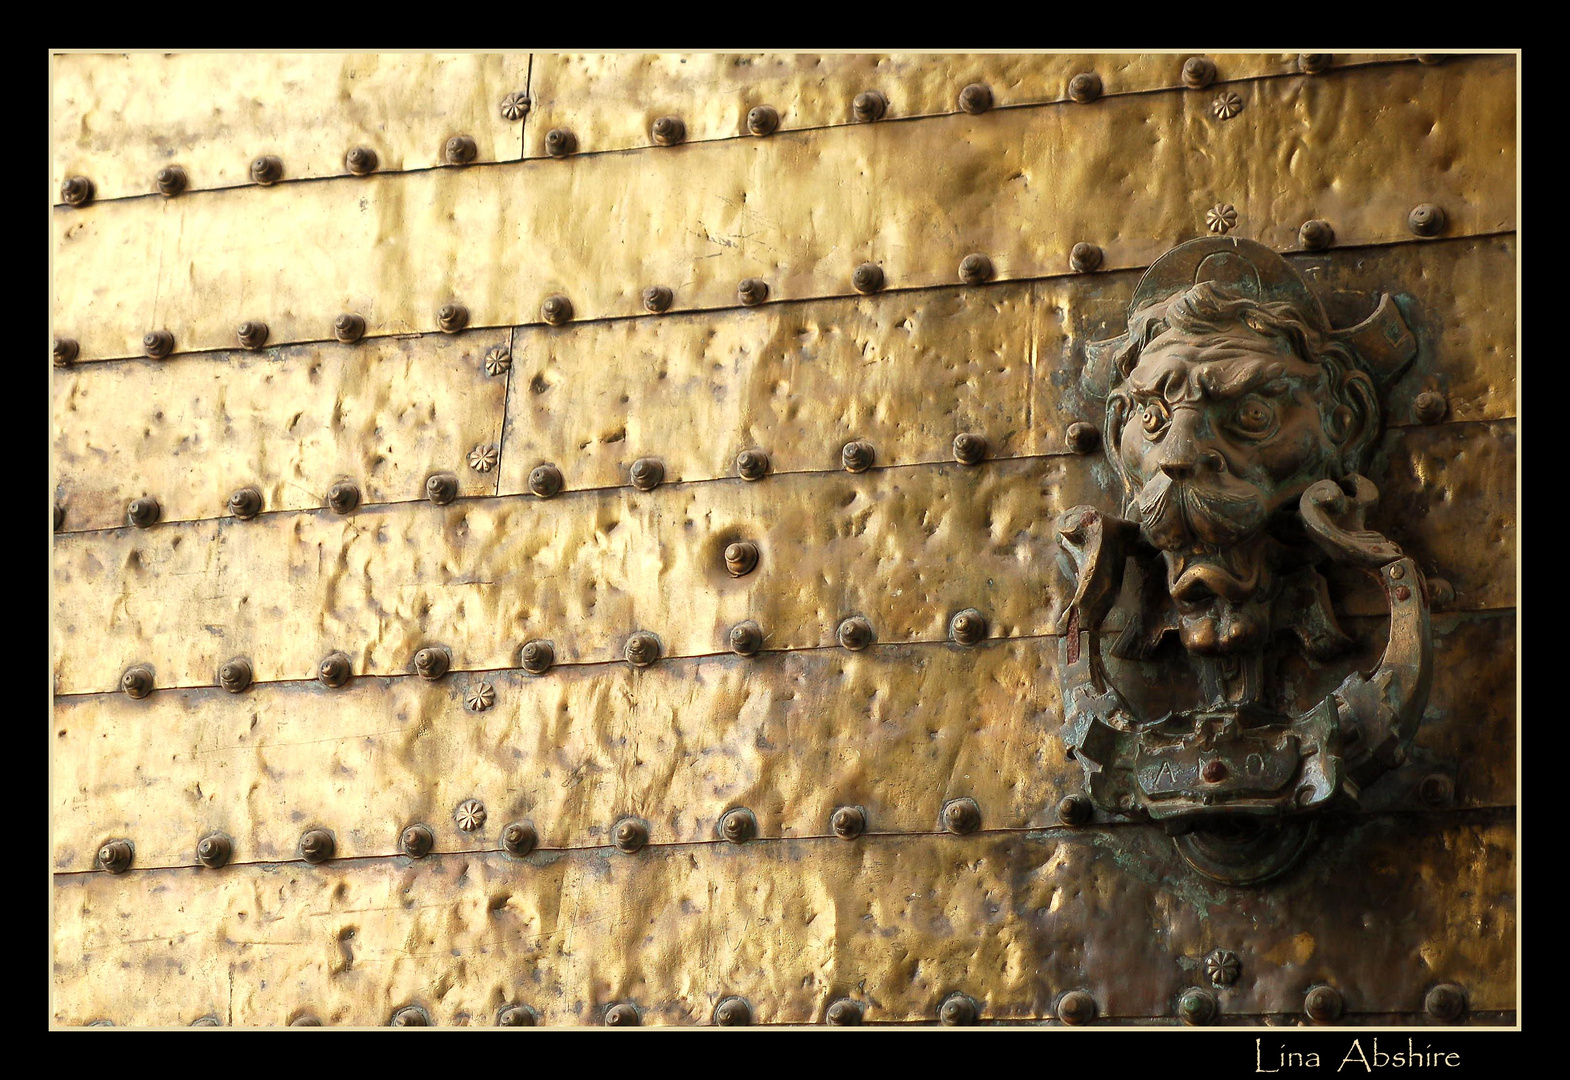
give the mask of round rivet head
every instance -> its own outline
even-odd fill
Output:
[[[1452,1022],[1460,1018],[1466,1009],[1466,997],[1463,988],[1455,984],[1442,984],[1432,988],[1425,997],[1424,1008],[1431,1017],[1444,1022]]]
[[[731,627],[728,633],[729,648],[739,656],[753,656],[761,650],[763,641],[761,629],[755,622],[747,621]]]
[[[108,873],[117,874],[124,872],[132,864],[133,848],[129,841],[117,838],[106,843],[98,850],[96,857],[98,866]]]
[[[732,843],[743,843],[754,838],[758,831],[757,819],[748,808],[738,807],[726,811],[720,818],[718,824],[718,832],[722,838]]]
[[[1070,98],[1077,103],[1088,103],[1094,101],[1102,95],[1102,83],[1099,75],[1092,73],[1079,73],[1072,77],[1068,86],[1068,93]]]
[[[1424,777],[1418,784],[1418,795],[1421,801],[1431,807],[1440,808],[1448,806],[1454,801],[1454,783],[1450,776],[1443,773],[1433,773]]]
[[[874,263],[869,262],[858,265],[852,272],[852,286],[859,293],[866,294],[875,293],[883,288],[885,280],[883,270]]]
[[[610,1007],[605,1013],[604,1024],[608,1027],[634,1027],[639,1026],[641,1018],[636,1007],[628,1003],[619,1003]]]
[[[436,680],[446,674],[450,666],[450,655],[446,649],[438,646],[429,646],[419,649],[415,655],[413,664],[415,672],[422,678],[429,680]]]
[[[407,827],[400,834],[399,847],[403,854],[414,859],[422,858],[430,853],[434,845],[434,836],[431,829],[423,824],[415,824]]]
[[[837,628],[837,639],[840,645],[849,650],[858,651],[866,648],[872,643],[874,635],[870,622],[862,616],[852,616],[842,621]]]
[[[53,508],[53,527],[55,531],[60,530],[64,523],[66,518],[66,511],[63,505],[56,503]]]
[[[1216,996],[1200,987],[1192,987],[1185,990],[1179,998],[1177,1012],[1184,1025],[1199,1026],[1207,1024],[1215,1017],[1217,1010]]]
[[[1323,1023],[1333,1022],[1342,1015],[1344,1004],[1341,992],[1328,985],[1321,984],[1310,988],[1305,995],[1304,1004],[1304,1012],[1312,1021]]]
[[[273,184],[282,178],[283,170],[281,161],[278,157],[264,155],[253,160],[250,165],[250,175],[253,182],[265,186]]]
[[[1430,607],[1434,609],[1442,609],[1451,605],[1455,599],[1455,589],[1449,581],[1443,578],[1431,577],[1426,580],[1426,589]]]
[[[461,330],[467,325],[469,318],[469,312],[462,304],[445,304],[437,311],[437,321],[439,329],[445,333],[455,333]]]
[[[477,472],[487,472],[492,470],[499,461],[499,446],[492,444],[482,444],[475,447],[470,451],[467,458],[469,466]]]
[[[1218,987],[1229,986],[1237,982],[1241,969],[1240,959],[1235,952],[1225,949],[1215,949],[1205,957],[1204,968],[1212,984]]]
[[[673,292],[668,286],[649,286],[642,291],[642,303],[645,310],[651,313],[662,313],[668,310],[673,302]]]
[[[221,834],[215,833],[202,838],[197,844],[196,855],[198,862],[203,866],[210,868],[220,868],[228,863],[232,854],[232,846],[230,840]]]
[[[761,480],[768,472],[770,464],[768,454],[759,449],[750,449],[740,452],[736,459],[736,469],[739,476],[745,480],[752,481]]]
[[[330,831],[323,829],[312,829],[302,834],[298,846],[298,852],[305,861],[312,864],[321,864],[331,859],[335,851],[335,841]]]
[[[759,560],[759,549],[753,541],[738,541],[727,546],[723,556],[726,569],[730,576],[739,578],[748,574],[756,568]]]
[[[852,110],[854,118],[857,122],[872,122],[878,120],[885,114],[887,106],[886,100],[878,90],[868,90],[857,94],[854,98],[852,104]]]
[[[189,1026],[192,1028],[206,1028],[210,1027],[214,1028],[222,1026],[217,1016],[207,1015],[194,1020]]]
[[[322,1027],[321,1021],[317,1018],[308,1014],[302,1014],[290,1020],[287,1026],[294,1027]]]
[[[1089,1023],[1095,1018],[1097,1010],[1095,1001],[1088,992],[1076,990],[1064,994],[1060,999],[1057,1006],[1057,1017],[1064,1023],[1070,1025],[1081,1025]]]
[[[74,362],[79,354],[79,345],[75,339],[65,338],[54,338],[52,348],[52,361],[54,366],[63,367],[67,366]]]
[[[174,346],[174,339],[172,333],[166,330],[156,330],[145,334],[143,338],[143,346],[145,354],[152,358],[158,359],[166,357],[172,353]]]
[[[958,99],[959,106],[965,113],[976,114],[984,113],[993,106],[993,93],[987,85],[978,83],[968,85],[961,90]]]
[[[559,493],[563,486],[563,477],[560,470],[555,465],[543,464],[531,470],[528,481],[528,486],[531,493],[541,498],[549,498]]]
[[[625,853],[634,853],[642,849],[649,841],[648,826],[642,821],[632,818],[623,818],[615,824],[612,831],[612,837],[615,848]]]
[[[1073,453],[1083,455],[1093,452],[1098,446],[1100,442],[1100,433],[1096,427],[1088,423],[1082,422],[1076,422],[1069,425],[1065,432],[1065,442],[1068,449]]]
[[[554,662],[554,649],[550,641],[532,640],[525,643],[520,650],[520,665],[531,674],[539,675],[547,671]]]
[[[992,278],[994,274],[994,268],[991,260],[987,255],[979,253],[973,253],[964,257],[959,266],[959,277],[962,283],[972,285],[984,283]]]
[[[178,195],[186,189],[188,182],[187,176],[183,168],[178,165],[170,165],[159,169],[155,176],[155,187],[159,194],[168,197]]]
[[[1439,205],[1426,203],[1417,205],[1409,212],[1408,225],[1411,232],[1419,237],[1431,237],[1439,235],[1445,227],[1446,217],[1444,210]]]
[[[511,92],[503,99],[500,106],[501,116],[510,121],[517,121],[523,119],[531,107],[530,99],[525,92]]]
[[[1079,826],[1086,824],[1094,817],[1094,806],[1089,798],[1080,794],[1069,794],[1060,800],[1057,807],[1058,818],[1064,825]]]
[[[1298,67],[1305,74],[1319,74],[1329,69],[1332,62],[1332,54],[1298,54]]]
[[[357,146],[350,149],[345,155],[345,166],[351,174],[360,176],[367,175],[375,171],[379,163],[378,155],[370,147]]]
[[[875,460],[875,451],[871,443],[863,440],[854,440],[843,445],[841,455],[842,465],[847,471],[859,473],[865,471],[872,466]]]
[[[1300,226],[1299,239],[1301,246],[1306,250],[1323,250],[1329,248],[1334,242],[1335,237],[1333,229],[1329,222],[1322,219],[1311,219],[1306,221]]]
[[[131,525],[140,528],[149,528],[159,520],[161,508],[157,500],[151,497],[143,497],[131,501],[128,505],[127,514],[127,519]]]
[[[239,343],[244,349],[260,349],[267,339],[269,330],[265,323],[254,321],[247,321],[239,324],[236,331]]]
[[[511,350],[506,344],[498,344],[487,351],[484,362],[484,367],[487,374],[491,376],[500,376],[509,371],[512,364]]]
[[[1185,60],[1182,69],[1182,79],[1185,86],[1191,89],[1205,89],[1215,80],[1217,73],[1216,65],[1209,58],[1202,56],[1194,56]]]
[[[94,193],[94,184],[89,178],[82,176],[74,176],[68,178],[62,183],[61,196],[63,202],[71,206],[80,207],[91,201]]]
[[[336,340],[343,343],[352,343],[357,341],[364,335],[366,327],[364,317],[353,313],[343,313],[335,318],[333,329]]]
[[[751,1024],[752,1015],[750,1006],[744,998],[732,996],[720,1000],[713,1013],[713,1020],[716,1026],[747,1026]]]
[[[447,163],[457,165],[468,164],[476,158],[478,149],[476,141],[468,135],[456,135],[447,140],[444,147],[444,158]]]
[[[975,1002],[965,994],[955,993],[946,997],[941,1004],[938,1012],[940,1023],[946,1026],[968,1026],[976,1024],[979,1018],[979,1011]]]
[[[253,679],[253,669],[249,661],[243,657],[235,657],[223,663],[218,672],[218,682],[222,689],[233,694],[242,693],[251,686]]]
[[[766,300],[769,291],[767,283],[757,278],[747,278],[740,282],[738,288],[738,297],[741,303],[748,306],[755,306],[762,303]]]
[[[776,109],[768,105],[763,105],[752,108],[747,114],[746,123],[748,132],[755,136],[768,136],[778,129],[780,121],[779,115]]]
[[[1443,63],[1448,59],[1449,54],[1439,53],[1426,53],[1422,54],[1414,54],[1415,58],[1421,63],[1427,65],[1435,65]]]
[[[502,845],[505,852],[515,857],[524,857],[531,853],[538,843],[538,836],[535,828],[531,822],[514,822],[507,825],[502,832]]]
[[[389,1026],[400,1027],[424,1027],[431,1026],[429,1019],[423,1009],[413,1006],[406,1006],[395,1011],[391,1017]]]
[[[437,505],[448,505],[456,499],[458,491],[458,482],[455,474],[449,473],[437,473],[428,477],[425,483],[425,489],[426,495],[430,502]]]
[[[646,667],[659,659],[661,648],[659,640],[654,634],[646,631],[637,631],[629,637],[624,648],[624,658],[635,667]]]
[[[655,145],[668,146],[679,144],[686,139],[686,130],[684,122],[680,118],[673,116],[663,116],[656,119],[651,126],[651,135]]]
[[[573,307],[567,297],[558,294],[550,296],[543,301],[540,311],[541,317],[544,322],[553,326],[560,326],[571,320],[573,316]]]
[[[1413,415],[1422,424],[1434,424],[1443,419],[1448,411],[1448,402],[1443,394],[1431,390],[1419,393],[1413,400]]]
[[[351,667],[348,657],[340,652],[334,652],[321,660],[318,665],[317,672],[318,681],[329,688],[340,688],[348,682],[351,674]]]
[[[971,646],[979,643],[986,638],[988,630],[987,620],[981,612],[973,608],[967,608],[955,614],[949,622],[949,635],[955,643],[966,646]]]
[[[634,461],[629,471],[629,478],[632,486],[639,490],[646,491],[654,490],[664,479],[664,466],[658,458],[641,458]]]
[[[360,491],[354,483],[347,481],[339,481],[331,486],[327,495],[327,503],[332,512],[342,515],[346,515],[358,507],[360,500]]]
[[[834,1026],[858,1026],[862,1023],[863,1015],[861,1004],[847,998],[843,998],[835,1001],[828,1006],[825,1013],[825,1023]]]
[[[532,1008],[522,1005],[512,1005],[502,1008],[497,1015],[497,1027],[532,1027],[537,1025],[537,1016]]]
[[[965,797],[948,801],[942,806],[941,818],[944,828],[951,833],[958,835],[965,835],[977,831],[981,824],[981,815],[978,804],[971,798]]]
[[[1201,770],[1201,778],[1207,783],[1218,783],[1226,779],[1228,775],[1228,770],[1226,764],[1218,759],[1205,762]]]
[[[238,519],[247,520],[255,518],[262,511],[263,501],[260,491],[254,487],[243,487],[232,492],[227,501],[227,507],[230,514]]]
[[[961,433],[953,439],[952,450],[955,460],[961,464],[970,465],[978,464],[985,458],[988,447],[984,436],[974,433]]]
[[[547,132],[545,139],[547,155],[562,159],[576,151],[577,143],[575,135],[567,129],[557,128]]]
[[[835,809],[831,815],[830,825],[834,835],[842,839],[853,839],[861,835],[866,829],[866,813],[860,806],[842,806]]]
[[[1070,268],[1077,273],[1086,273],[1093,272],[1101,266],[1103,259],[1103,252],[1098,246],[1085,242],[1077,242],[1071,250],[1070,259]]]
[[[454,820],[457,826],[461,831],[470,832],[476,831],[483,827],[488,816],[485,806],[477,799],[470,798],[462,801],[455,808],[453,814]]]

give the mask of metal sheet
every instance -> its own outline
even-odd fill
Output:
[[[853,124],[852,99],[863,90],[876,90],[885,98],[887,119],[959,112],[958,95],[967,84],[982,83],[991,89],[994,107],[1069,101],[1068,82],[1079,72],[1093,72],[1101,78],[1103,96],[1182,88],[1185,53],[1103,54],[715,54],[540,54],[535,55],[532,85],[536,104],[526,130],[526,153],[532,157],[545,156],[545,133],[556,127],[573,131],[583,152],[652,146],[651,125],[658,116],[675,115],[684,121],[689,142],[745,136],[750,108],[771,105],[779,115],[779,131]],[[1212,53],[1219,82],[1298,73],[1297,54]],[[1411,60],[1410,54],[1345,54],[1334,57],[1334,67],[1358,66],[1382,60]],[[1192,91],[1208,104],[1223,87]]]
[[[987,251],[1003,280],[1066,273],[1069,248],[1085,239],[1103,247],[1108,270],[1146,265],[1169,246],[1204,231],[1207,210],[1223,201],[1238,210],[1237,234],[1296,250],[1298,225],[1309,216],[1329,219],[1344,246],[1412,240],[1406,214],[1419,201],[1444,205],[1450,236],[1510,231],[1515,219],[1515,58],[1466,59],[1434,68],[1406,64],[1353,69],[1331,79],[1282,79],[1237,83],[1246,108],[1229,122],[1216,119],[1203,95],[1175,92],[1114,97],[1090,107],[1023,109],[687,145],[666,150],[371,177],[356,183],[301,184],[213,193],[201,199],[144,200],[55,212],[55,332],[78,339],[84,358],[137,355],[145,331],[168,328],[180,350],[228,347],[238,320],[260,317],[279,341],[318,340],[340,310],[364,314],[371,334],[433,330],[437,308],[454,300],[468,306],[475,327],[534,322],[547,295],[565,293],[579,318],[642,314],[641,291],[653,283],[673,288],[676,309],[734,307],[741,278],[764,278],[772,301],[851,293],[850,271],[864,260],[879,262],[892,289],[952,283],[963,255]],[[912,160],[942,163],[913,174]]]
[[[1478,815],[1395,815],[1326,823],[1319,845],[1292,876],[1263,891],[1198,882],[1178,869],[1170,841],[1156,829],[1140,827],[958,837],[823,839],[650,848],[630,857],[608,849],[571,854],[537,853],[524,862],[471,854],[333,864],[56,876],[53,943],[56,1023],[186,1024],[206,1014],[232,1025],[282,1024],[304,1011],[329,1024],[383,1025],[398,1006],[422,1005],[437,1025],[492,1025],[501,1005],[526,1002],[549,1024],[595,1024],[612,1001],[635,1001],[647,1025],[704,1024],[721,996],[743,994],[760,1023],[818,1023],[828,1002],[844,994],[864,1002],[867,1022],[931,1019],[944,995],[961,989],[980,1001],[984,1018],[1044,1017],[1065,989],[1088,989],[1105,1017],[1171,1015],[1181,990],[1202,978],[1202,957],[1218,946],[1239,952],[1242,977],[1218,993],[1223,1013],[1298,1013],[1307,987],[1322,980],[1341,988],[1348,1013],[1417,1012],[1427,987],[1446,980],[1465,985],[1473,1010],[1515,1008],[1515,873],[1511,814]]]
[[[529,54],[389,54],[281,53],[247,51],[224,53],[59,54],[54,57],[53,108],[53,200],[66,176],[85,175],[94,182],[98,200],[155,193],[155,174],[166,165],[179,165],[187,172],[188,191],[250,185],[249,163],[263,154],[281,158],[285,180],[349,175],[343,159],[355,145],[374,149],[383,172],[442,165],[445,142],[454,135],[468,135],[476,141],[478,162],[516,160],[522,155],[521,122],[503,117],[500,103],[509,93],[527,91]]]
[[[471,469],[466,457],[473,448],[500,444],[506,379],[487,376],[483,362],[489,347],[509,342],[506,330],[453,337],[437,334],[414,339],[387,339],[354,345],[316,344],[207,356],[80,366],[54,374],[53,396],[56,498],[66,509],[66,530],[124,527],[129,500],[148,495],[159,500],[163,522],[225,516],[229,493],[246,485],[260,490],[266,512],[323,507],[328,489],[341,478],[355,481],[367,502],[418,500],[430,472],[450,472],[457,477],[459,495],[494,495],[497,473]]]
[[[496,850],[508,822],[530,819],[546,849],[604,845],[612,823],[629,813],[649,822],[654,844],[712,840],[720,814],[735,805],[752,809],[762,838],[825,835],[835,806],[862,805],[874,833],[936,832],[943,802],[960,796],[977,800],[986,830],[1053,826],[1059,798],[1084,786],[1081,770],[1061,749],[1055,638],[992,643],[972,650],[948,644],[698,658],[635,671],[624,665],[568,667],[538,679],[516,671],[454,676],[435,684],[413,677],[359,680],[335,692],[311,683],[267,684],[239,697],[214,688],[166,691],[137,702],[122,695],[86,695],[59,700],[53,729],[54,870],[91,870],[98,845],[112,836],[134,840],[138,868],[191,865],[197,839],[215,830],[230,837],[237,863],[293,859],[300,833],[315,822],[333,828],[340,857],[396,855],[398,835],[411,822],[432,827],[438,852]],[[1411,765],[1361,793],[1365,808],[1425,809],[1416,785],[1436,771],[1455,780],[1457,806],[1513,805],[1515,619],[1509,615],[1438,617],[1435,684]],[[1293,670],[1289,680],[1298,710],[1332,690],[1346,669],[1371,667],[1384,643],[1385,619],[1348,621],[1361,646],[1327,672]],[[1164,710],[1180,678],[1178,665],[1112,663],[1112,678],[1132,696]],[[454,807],[476,797],[488,810],[484,828],[465,833],[453,824]],[[464,704],[482,682],[495,704],[476,712]]]

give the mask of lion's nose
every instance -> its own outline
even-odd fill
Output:
[[[1157,463],[1159,470],[1173,480],[1185,479],[1202,469],[1220,470],[1224,463],[1220,454],[1211,447],[1200,428],[1205,421],[1194,409],[1180,408],[1175,411],[1169,431],[1161,443],[1162,451]]]

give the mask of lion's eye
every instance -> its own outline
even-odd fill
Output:
[[[1233,415],[1230,426],[1243,435],[1258,437],[1268,434],[1273,428],[1275,423],[1275,411],[1265,399],[1250,395],[1240,403]]]
[[[1165,429],[1170,421],[1170,413],[1163,401],[1153,400],[1144,405],[1141,420],[1142,426],[1147,435],[1155,436]]]

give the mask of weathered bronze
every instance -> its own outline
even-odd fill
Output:
[[[981,434],[967,432],[955,436],[952,446],[954,459],[962,464],[969,465],[979,464],[986,456],[988,446],[986,438]]]
[[[656,145],[667,146],[675,145],[684,141],[686,137],[686,126],[679,117],[671,116],[663,116],[656,119],[651,128],[651,138]]]
[[[605,1011],[603,1024],[608,1027],[635,1027],[640,1025],[642,1019],[636,1006],[630,1003],[622,1002],[613,1005]]]
[[[133,849],[129,840],[117,839],[106,843],[99,848],[97,854],[97,863],[100,868],[111,874],[120,874],[130,868],[133,858]]]
[[[875,458],[875,451],[871,443],[864,440],[853,440],[845,444],[842,448],[841,457],[842,467],[847,471],[855,473],[864,472],[874,464]]]
[[[1185,60],[1182,67],[1182,80],[1184,85],[1191,89],[1205,89],[1216,79],[1217,71],[1215,63],[1206,56],[1194,56]]]
[[[500,107],[502,116],[510,121],[517,121],[523,119],[530,107],[529,97],[524,93],[515,91],[507,95],[503,100]]]
[[[743,480],[754,481],[760,480],[768,473],[770,463],[768,454],[759,449],[749,449],[738,453],[736,460],[736,472]]]
[[[502,832],[502,849],[509,855],[521,858],[533,851],[538,842],[538,833],[531,822],[514,822],[506,826]]]
[[[317,667],[316,677],[321,684],[329,688],[341,688],[347,684],[351,676],[351,666],[348,657],[342,653],[334,652],[321,660]]]
[[[434,473],[425,480],[425,496],[435,505],[449,505],[456,499],[458,492],[458,481],[456,475],[449,473]]]
[[[1424,1010],[1432,1017],[1443,1022],[1451,1023],[1461,1018],[1466,1010],[1466,996],[1463,988],[1454,984],[1440,984],[1431,989],[1424,997]]]
[[[562,490],[564,479],[560,469],[551,464],[542,464],[535,467],[528,475],[528,488],[531,493],[542,499],[552,498]]]
[[[748,278],[741,281],[738,286],[737,294],[740,301],[743,305],[754,306],[761,304],[768,298],[769,288],[766,282],[757,278]]]
[[[1068,88],[1068,94],[1071,100],[1080,103],[1088,103],[1094,101],[1102,95],[1102,83],[1098,74],[1090,72],[1083,72],[1073,76],[1069,81]]]
[[[1097,1012],[1096,1002],[1091,995],[1081,990],[1073,990],[1062,995],[1057,1003],[1056,1012],[1058,1019],[1068,1025],[1078,1026],[1090,1023],[1095,1019]]]
[[[855,95],[852,101],[852,114],[855,121],[863,123],[872,122],[882,118],[888,106],[883,95],[878,90],[865,90]]]
[[[1218,120],[1225,121],[1237,116],[1243,110],[1243,100],[1237,93],[1230,91],[1224,91],[1212,101],[1212,112]]]
[[[569,299],[562,295],[552,295],[542,302],[540,313],[541,319],[546,323],[553,326],[563,325],[573,318],[573,307]]]
[[[478,799],[469,798],[459,803],[453,812],[453,818],[458,828],[464,832],[474,832],[484,827],[488,815],[485,807]]]
[[[1065,429],[1065,444],[1070,451],[1079,455],[1086,455],[1094,452],[1101,445],[1101,436],[1099,430],[1093,425],[1077,420]]]
[[[196,849],[197,861],[203,866],[210,868],[221,868],[230,861],[232,854],[232,846],[229,838],[220,833],[214,833],[202,838],[198,843]]]
[[[159,194],[169,197],[177,195],[184,191],[188,185],[188,178],[183,168],[177,165],[170,165],[162,168],[155,174],[155,187]]]
[[[409,826],[402,830],[399,840],[399,848],[404,855],[414,859],[423,858],[432,851],[434,844],[434,835],[428,826],[418,823]]]
[[[858,265],[853,271],[851,282],[856,292],[863,294],[868,294],[878,292],[884,287],[885,282],[883,269],[876,264],[871,262]]]
[[[612,838],[614,846],[623,853],[630,854],[638,852],[649,843],[649,829],[646,822],[633,818],[624,818],[615,824],[612,830]]]
[[[1300,54],[1298,58],[1299,69],[1306,74],[1318,74],[1328,70],[1331,66],[1333,58],[1331,54]]]
[[[451,656],[447,649],[439,646],[427,646],[419,650],[414,656],[413,667],[416,674],[427,680],[436,680],[446,674],[451,665]]]
[[[126,670],[120,677],[120,689],[129,697],[135,699],[145,698],[153,690],[154,678],[151,669],[145,665],[134,665]]]
[[[1214,994],[1200,987],[1191,987],[1183,991],[1178,1001],[1177,1012],[1184,1024],[1192,1026],[1200,1026],[1208,1024],[1215,1018],[1218,1010],[1217,1002]]]
[[[863,1019],[863,1007],[859,1002],[848,998],[841,998],[830,1003],[824,1013],[824,1022],[833,1026],[859,1026]]]
[[[469,313],[467,308],[461,304],[449,303],[439,308],[436,314],[437,327],[444,333],[456,333],[464,329],[469,321]]]
[[[1071,269],[1078,273],[1086,273],[1093,272],[1101,266],[1103,259],[1103,253],[1101,248],[1087,242],[1079,242],[1074,245],[1071,251],[1070,260]]]
[[[1322,984],[1311,987],[1307,992],[1304,999],[1304,1012],[1309,1019],[1317,1023],[1332,1023],[1341,1017],[1344,1007],[1344,1001],[1340,992],[1332,986]]]
[[[250,662],[243,657],[235,657],[225,662],[218,670],[218,684],[227,692],[237,694],[243,692],[252,686],[253,674]]]
[[[500,447],[494,444],[484,444],[473,447],[467,456],[469,467],[477,473],[487,473],[495,468],[499,459]]]
[[[464,696],[464,707],[471,712],[482,712],[492,708],[495,704],[496,699],[494,686],[490,683],[482,680],[471,684]]]
[[[991,89],[984,84],[974,83],[968,85],[961,90],[958,97],[958,103],[961,110],[971,114],[979,114],[985,112],[993,106],[993,95]]]
[[[1412,208],[1408,216],[1408,226],[1413,234],[1425,238],[1437,236],[1444,231],[1446,223],[1446,214],[1443,208],[1435,204],[1425,203]]]
[[[239,324],[236,332],[238,340],[242,348],[251,349],[260,349],[267,339],[268,329],[265,323],[254,321],[247,321]]]
[[[943,805],[941,816],[942,825],[949,832],[958,835],[964,835],[974,832],[980,828],[982,822],[980,809],[974,800],[967,797],[951,800]]]
[[[752,572],[759,563],[759,550],[756,543],[746,540],[734,542],[726,547],[723,555],[725,567],[731,577],[741,578]]]
[[[447,164],[456,165],[463,165],[474,161],[478,153],[478,145],[473,137],[466,135],[456,135],[446,140],[444,147],[444,158]]]
[[[628,663],[636,667],[646,667],[657,661],[661,654],[661,645],[658,637],[653,633],[639,630],[628,637],[624,649],[624,657]]]
[[[230,514],[239,520],[249,520],[255,518],[263,509],[263,499],[259,490],[250,486],[237,489],[231,493],[227,501],[227,507]]]
[[[250,165],[250,177],[253,182],[259,185],[268,186],[275,183],[283,177],[283,166],[281,161],[277,156],[265,155],[253,160]]]
[[[542,640],[531,640],[522,646],[519,653],[519,663],[526,672],[533,675],[540,675],[549,670],[555,659],[554,648],[551,642]]]
[[[752,1021],[752,1012],[749,1004],[744,998],[733,996],[722,999],[716,1006],[713,1015],[713,1021],[716,1026],[749,1026]]]
[[[537,1025],[538,1019],[536,1011],[527,1005],[508,1005],[499,1010],[497,1016],[497,1026],[506,1027],[532,1027]]]
[[[79,207],[85,205],[92,200],[95,188],[92,180],[84,176],[73,176],[67,178],[63,183],[61,189],[61,199],[65,204],[75,207]]]
[[[571,131],[560,128],[552,128],[546,135],[545,141],[547,153],[552,157],[559,158],[567,157],[577,150],[577,139]]]
[[[484,368],[487,374],[491,376],[498,376],[505,375],[511,369],[512,359],[510,347],[504,344],[500,344],[491,347],[485,354]]]
[[[337,316],[334,321],[333,329],[336,340],[343,343],[352,343],[358,341],[365,334],[365,322],[362,316],[352,313],[345,313]]]
[[[1310,219],[1301,225],[1299,231],[1299,240],[1301,245],[1305,250],[1316,251],[1323,250],[1330,247],[1334,242],[1334,232],[1329,222],[1322,219]]]
[[[331,831],[316,828],[305,831],[300,838],[297,849],[301,858],[308,863],[319,865],[332,860],[335,850],[335,839]]]
[[[651,491],[661,483],[664,477],[663,463],[657,458],[640,458],[634,461],[629,471],[629,479],[632,486],[643,491]]]
[[[1423,424],[1435,424],[1443,420],[1448,410],[1448,403],[1444,395],[1435,391],[1427,390],[1418,394],[1412,401],[1412,411],[1414,419]]]
[[[650,313],[663,313],[669,309],[674,299],[673,291],[668,286],[649,286],[642,291],[643,308]]]
[[[74,362],[79,354],[79,344],[72,338],[55,338],[52,347],[52,359],[54,366],[65,367]]]
[[[994,275],[994,268],[990,258],[984,254],[978,253],[972,253],[965,256],[961,261],[959,267],[959,278],[962,283],[969,285],[981,284],[992,279]]]
[[[945,1026],[974,1026],[979,1020],[979,1008],[974,1000],[961,993],[954,993],[945,998],[939,1008],[939,1021]]]
[[[431,1026],[429,1017],[423,1008],[416,1006],[405,1006],[396,1010],[392,1015],[389,1022],[389,1026],[398,1027],[424,1027]]]
[[[843,806],[835,809],[829,820],[833,834],[842,839],[853,839],[861,835],[867,827],[865,810],[858,806]]]
[[[847,618],[840,622],[836,634],[839,644],[848,650],[857,651],[867,648],[875,639],[871,624],[864,616],[856,615]]]
[[[986,639],[989,627],[985,616],[979,611],[973,608],[966,608],[956,613],[949,622],[949,635],[955,643],[966,646],[973,646]]]
[[[351,174],[359,176],[369,175],[377,170],[379,159],[375,151],[369,147],[357,146],[350,149],[345,156],[345,166]]]
[[[149,332],[143,336],[142,342],[143,350],[147,356],[156,359],[161,359],[170,355],[174,347],[174,341],[173,334],[166,330],[159,330]]]
[[[1058,803],[1057,812],[1058,819],[1065,825],[1076,826],[1087,824],[1094,818],[1095,808],[1091,800],[1080,794],[1071,794],[1063,797]]]
[[[757,623],[749,620],[735,625],[728,630],[727,639],[730,650],[740,656],[754,656],[762,649],[763,637],[761,629]]]
[[[361,500],[360,488],[353,482],[344,480],[333,484],[329,489],[327,495],[327,506],[334,514],[348,515],[359,507]]]
[[[752,812],[743,806],[727,810],[718,820],[718,832],[722,838],[732,843],[743,843],[755,837],[758,831],[757,821]]]
[[[128,504],[126,517],[129,523],[138,528],[148,528],[157,523],[161,513],[161,508],[157,499],[149,496],[145,496],[133,500]]]
[[[753,108],[747,113],[746,124],[748,132],[755,136],[768,136],[778,129],[780,122],[779,114],[772,106],[762,105]]]

